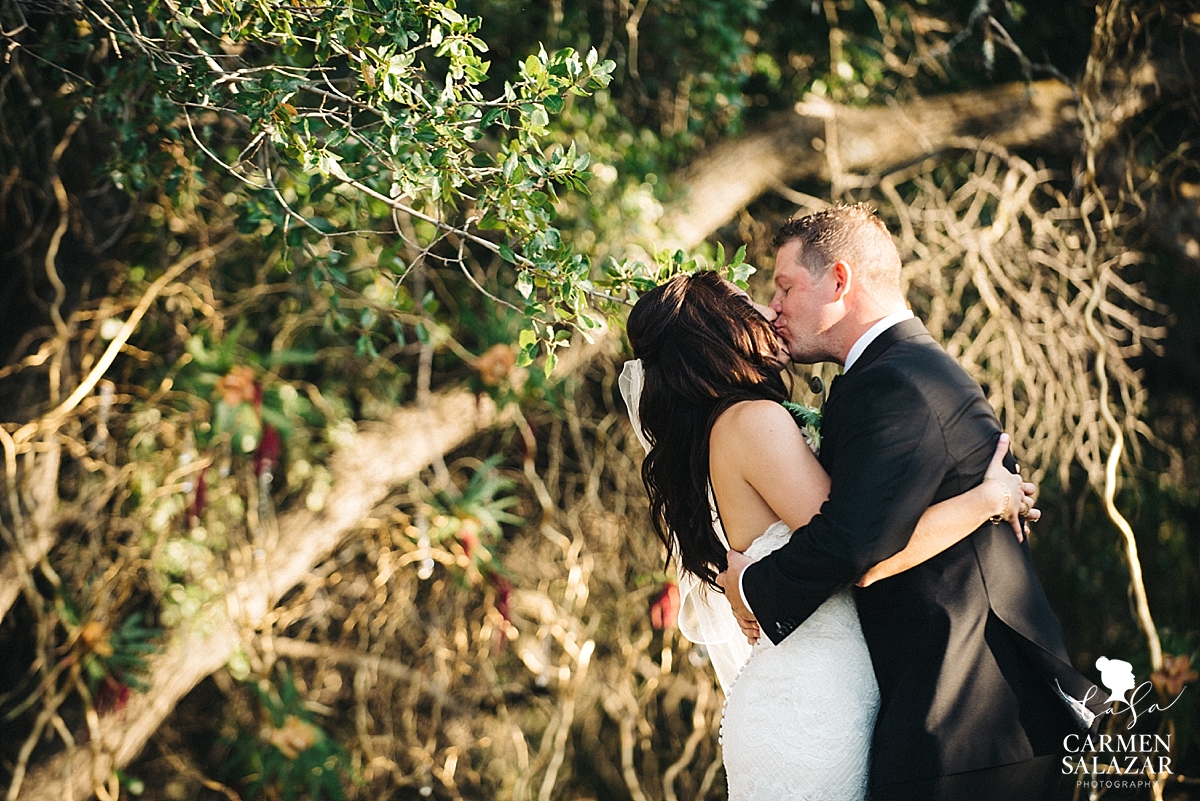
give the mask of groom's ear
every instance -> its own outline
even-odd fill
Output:
[[[838,260],[831,266],[831,276],[834,282],[834,301],[839,301],[843,300],[850,287],[852,276],[852,271],[850,266],[842,260]]]

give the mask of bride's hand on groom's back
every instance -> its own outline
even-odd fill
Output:
[[[1042,512],[1034,507],[1037,489],[1035,484],[1023,480],[1019,473],[1012,473],[1004,466],[1003,461],[1008,452],[1010,439],[1007,434],[1002,434],[984,478],[984,483],[991,482],[996,494],[997,511],[992,519],[998,521],[1006,521],[1010,523],[1020,543],[1029,532],[1027,522],[1037,522]]]

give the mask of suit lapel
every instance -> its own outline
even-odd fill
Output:
[[[831,384],[829,396],[826,402],[826,410],[832,405],[837,397],[852,389],[856,377],[869,369],[870,365],[875,361],[894,344],[900,341],[922,336],[932,340],[920,319],[912,318],[900,322],[880,333],[862,353],[850,371],[836,377]]]
[[[872,364],[896,342],[923,336],[934,342],[919,319],[913,318],[899,322],[879,334],[864,351],[853,365],[851,370],[834,378],[823,411],[822,439],[823,443],[819,460],[828,469],[837,446],[840,416],[833,412],[837,401],[853,391],[856,377],[867,371]]]
[[[924,324],[918,318],[910,318],[894,325],[880,333],[863,352],[846,376],[857,375],[868,368],[870,364],[874,361],[896,342],[924,335],[929,336]]]
[[[838,386],[842,377],[842,373],[833,378],[830,384],[829,390],[825,399],[825,405],[828,405],[833,399],[838,388]]]

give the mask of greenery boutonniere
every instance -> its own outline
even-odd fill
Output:
[[[821,424],[821,411],[813,407],[789,401],[783,401],[782,405],[789,411],[796,420],[801,429],[808,444],[815,454],[819,454],[821,442],[820,428]]]

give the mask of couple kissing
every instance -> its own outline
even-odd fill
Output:
[[[1026,521],[1037,520],[1032,487],[1021,480],[994,412],[976,382],[939,346],[907,307],[900,281],[901,258],[884,224],[864,206],[841,206],[787,222],[776,235],[775,293],[768,308],[754,304],[747,294],[710,271],[677,276],[642,296],[629,315],[627,331],[636,360],[628,362],[620,382],[635,431],[648,453],[642,469],[654,526],[677,567],[684,596],[680,630],[707,648],[727,696],[721,735],[730,799],[850,801],[1056,799],[1070,796],[1073,777],[1061,775],[1064,737],[1087,729],[1105,696],[1071,666],[1061,631],[1030,561]],[[783,404],[788,394],[780,372],[790,362],[842,364],[822,412],[818,454]]]

